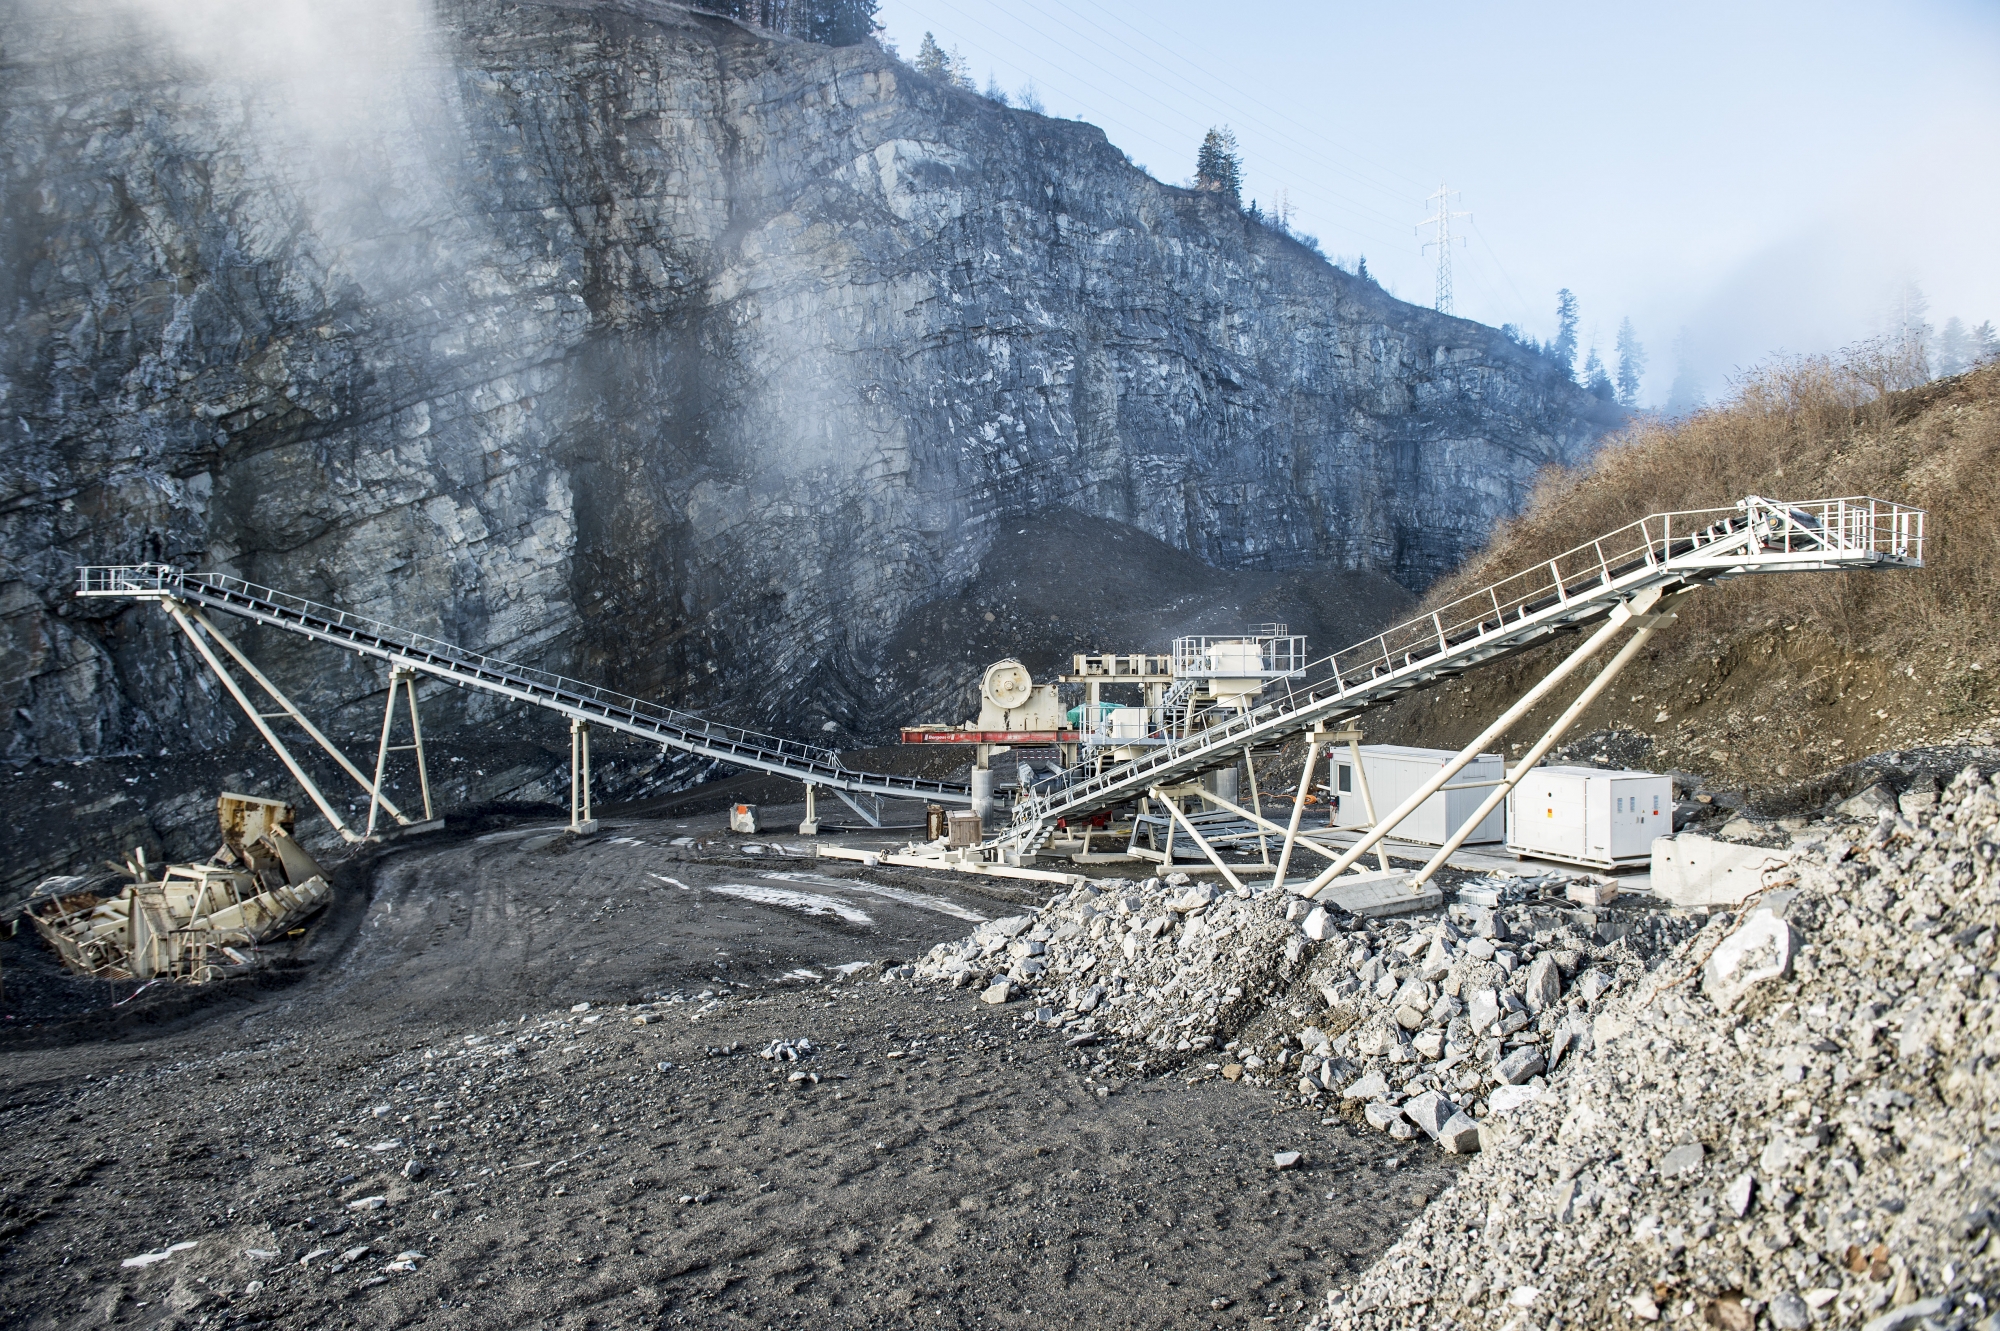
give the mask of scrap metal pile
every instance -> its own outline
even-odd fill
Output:
[[[283,802],[224,792],[217,802],[223,845],[207,862],[165,866],[156,878],[138,850],[125,865],[133,881],[109,899],[93,891],[67,891],[78,879],[55,879],[45,883],[25,909],[27,917],[73,972],[101,979],[170,979],[192,984],[208,983],[253,960],[255,948],[294,929],[328,902],[333,892],[319,865],[293,840],[294,810]]]

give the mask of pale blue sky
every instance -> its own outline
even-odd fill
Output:
[[[991,74],[1012,93],[1032,79],[1050,114],[1087,119],[1161,180],[1185,181],[1204,129],[1225,122],[1235,129],[1246,161],[1246,192],[1268,207],[1282,192],[1331,257],[1358,256],[1400,297],[1430,304],[1435,262],[1414,230],[1441,182],[1473,216],[1453,257],[1457,314],[1551,335],[1555,289],[1569,285],[1582,301],[1582,334],[1609,357],[1619,318],[1630,315],[1652,358],[1644,397],[1665,399],[1681,328],[1711,398],[1731,372],[1775,352],[1832,349],[1875,331],[1903,282],[1920,283],[1936,325],[1955,313],[1971,324],[2000,314],[2000,3],[1681,3],[1670,6],[1276,3],[1254,7],[1165,0],[882,0],[884,34],[912,58],[926,30],[962,52],[982,88]]]

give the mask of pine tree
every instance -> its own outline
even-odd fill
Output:
[[[872,35],[876,29],[877,0],[806,0],[803,34],[808,40],[832,46],[846,46],[858,44]]]
[[[1996,334],[1993,322],[1985,321],[1971,329],[1969,335],[1971,345],[1970,356],[1973,364],[1978,365],[2000,360],[2000,334]]]
[[[1622,320],[1617,334],[1616,351],[1618,360],[1616,382],[1618,403],[1628,409],[1636,408],[1640,387],[1647,361],[1645,350],[1638,340],[1629,317]]]
[[[1234,206],[1241,207],[1241,160],[1236,139],[1227,125],[1211,128],[1206,134],[1198,151],[1195,181],[1196,189],[1220,194]]]
[[[1616,399],[1616,390],[1594,346],[1589,350],[1584,367],[1584,381],[1587,392],[1604,401],[1613,403]]]
[[[950,81],[966,91],[977,92],[977,84],[972,73],[969,60],[965,58],[959,48],[954,46],[950,54]]]
[[[1575,360],[1578,343],[1578,302],[1570,290],[1565,288],[1558,291],[1558,330],[1556,338],[1547,347],[1548,355],[1573,379],[1575,375]]]
[[[989,71],[989,78],[983,94],[988,99],[1004,107],[1012,104],[1008,93],[997,83],[997,78]]]
[[[1954,315],[1947,320],[1938,336],[1936,348],[1936,369],[1939,377],[1950,377],[1964,372],[1971,364],[1971,339],[1962,321]]]
[[[931,32],[926,30],[914,66],[918,73],[941,82],[950,82],[952,78],[951,59],[939,45]]]

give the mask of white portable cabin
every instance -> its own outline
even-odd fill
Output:
[[[1507,849],[1516,854],[1606,869],[1650,862],[1653,839],[1672,833],[1673,807],[1671,777],[1653,773],[1571,766],[1547,766],[1534,768],[1511,790],[1506,803]]]
[[[1496,754],[1485,754],[1470,763],[1398,825],[1391,836],[1411,842],[1441,845],[1475,812],[1502,775],[1502,758]],[[1359,745],[1362,766],[1377,817],[1386,817],[1455,756],[1455,751],[1394,745]],[[1332,788],[1339,801],[1334,826],[1360,829],[1370,824],[1350,751],[1334,750]],[[1503,839],[1503,815],[1496,807],[1467,840],[1467,844],[1495,844]]]

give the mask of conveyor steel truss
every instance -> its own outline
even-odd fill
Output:
[[[1077,767],[1022,795],[996,848],[1031,854],[1057,824],[1186,781],[1302,734],[1360,714],[1416,689],[1696,586],[1750,574],[1922,567],[1925,511],[1866,497],[1783,503],[1752,496],[1731,508],[1655,514],[1338,652],[1267,688],[1261,705],[1105,770]],[[854,807],[852,795],[970,804],[969,789],[947,783],[850,770],[834,750],[731,726],[484,654],[218,573],[192,573],[162,564],[81,567],[78,595],[159,600],[179,617],[206,609],[248,619],[447,681],[553,710],[585,725],[598,725],[684,752],[829,788]]]
[[[1137,759],[1097,772],[1084,764],[1048,781],[1017,802],[1003,844],[1020,854],[1037,849],[1057,823],[1180,784],[1304,733],[1341,721],[1481,664],[1539,646],[1554,637],[1710,582],[1754,574],[1922,567],[1925,511],[1866,497],[1783,503],[1752,496],[1731,508],[1654,514],[1343,650],[1266,689],[1260,706],[1167,743]]]
[[[534,668],[512,663],[220,573],[192,573],[164,564],[86,566],[80,569],[78,596],[135,598],[162,602],[180,618],[190,610],[219,612],[264,624],[391,664],[392,674],[416,670],[451,683],[550,709],[587,726],[600,726],[680,751],[829,788],[842,797],[857,795],[968,805],[972,797],[967,787],[911,777],[847,769],[835,750],[728,725]],[[220,662],[204,649],[212,667],[229,682]]]

